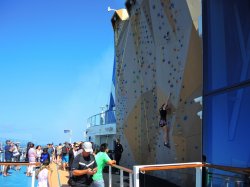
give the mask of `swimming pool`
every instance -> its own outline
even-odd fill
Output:
[[[10,172],[11,176],[4,177],[1,172],[0,175],[0,186],[3,187],[31,187],[32,179],[32,177],[28,177],[25,175],[26,169],[26,167],[22,165],[21,170],[17,171],[14,170],[14,167],[11,167],[13,168],[9,170],[9,174]],[[37,181],[35,181],[35,186],[37,186]]]

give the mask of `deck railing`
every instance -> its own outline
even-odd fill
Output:
[[[168,164],[148,165],[143,165],[135,166],[133,167],[134,181],[134,187],[139,187],[139,174],[140,172],[145,174],[145,172],[155,171],[166,170],[173,170],[180,169],[195,168],[196,170],[196,187],[201,187],[202,185],[202,168],[206,169],[211,168],[228,172],[236,173],[241,174],[248,176],[249,179],[250,175],[250,168],[245,168],[233,167],[217,165],[199,162],[191,162],[189,163],[182,163]],[[243,180],[239,177],[234,176],[230,175],[224,175],[223,178],[221,174],[217,174],[213,172],[214,173],[208,173],[210,177],[214,177],[220,175],[220,177],[224,179],[225,181],[226,186],[228,186],[230,180],[233,178],[235,179],[234,181],[236,185],[236,186],[240,186],[240,184],[244,183],[244,180]],[[210,186],[212,186],[213,185],[211,181]]]
[[[115,112],[115,110],[107,110],[107,111],[99,113],[88,118],[87,121],[87,128],[90,127],[94,126],[105,125],[109,124],[116,123]]]
[[[215,165],[207,163],[205,163],[204,166],[210,168],[212,168],[220,170],[232,172],[242,174],[250,175],[250,168],[233,167],[228,166],[216,165]]]
[[[244,181],[245,183],[244,179],[241,178],[236,176],[223,175],[223,174],[213,172],[212,174],[212,172],[208,172],[208,178],[206,185],[210,187],[213,187],[214,183],[214,181],[219,181],[224,184],[224,186],[228,187],[230,186],[234,186],[239,187],[244,186]]]
[[[140,172],[145,174],[145,172],[153,171],[166,170],[182,169],[191,168],[196,168],[196,187],[201,187],[202,185],[202,167],[205,165],[201,162],[192,162],[188,163],[182,163],[166,164],[148,165],[138,165],[133,167],[134,179],[134,187],[139,187],[140,183],[139,182],[139,174]]]
[[[2,168],[2,173],[4,169],[4,167],[16,165],[14,166],[31,166],[29,165],[36,166],[41,166],[41,163],[39,162],[30,162],[32,163],[26,162],[0,162],[0,166],[4,166]],[[33,167],[32,176],[32,178],[31,187],[35,187],[35,167]]]
[[[212,186],[220,181],[220,183],[225,183],[223,184],[227,187],[232,186],[240,187],[245,186],[250,186],[250,168],[243,168],[235,167],[223,166],[219,165],[205,164],[207,175],[208,180],[206,181],[208,186],[212,187]],[[225,172],[220,172],[223,171]]]
[[[214,172],[209,172],[208,169],[214,169],[220,171],[224,171],[239,174],[247,177],[247,180],[250,180],[250,168],[229,167],[229,166],[214,165],[206,163],[198,162],[191,162],[189,163],[178,163],[168,164],[146,165],[137,165],[133,167],[133,170],[121,166],[115,165],[109,166],[109,187],[113,186],[112,185],[112,166],[120,171],[120,187],[124,186],[123,180],[124,178],[124,172],[127,172],[129,175],[129,186],[132,187],[134,181],[134,187],[139,187],[140,184],[139,173],[144,173],[153,171],[172,170],[194,168],[196,169],[196,187],[202,187],[202,168],[204,168],[207,173],[210,180],[209,186],[213,186],[212,180],[219,179],[224,181],[225,186],[230,186],[230,182],[234,182],[236,186],[243,186],[245,182],[243,178],[236,175],[230,175],[219,173]],[[26,162],[0,162],[0,166],[4,166],[3,167],[15,165],[20,166],[28,166],[30,165],[39,166],[42,164],[39,162],[30,163]],[[35,183],[35,166],[32,173],[32,180],[31,187],[34,187]]]
[[[120,172],[120,187],[123,187],[124,185],[124,181],[123,183],[124,179],[123,181],[124,177],[123,172],[127,172],[129,175],[129,187],[133,187],[133,171],[130,169],[117,165],[111,165],[113,166],[109,166],[109,187],[112,187],[112,167],[113,167],[119,170]]]

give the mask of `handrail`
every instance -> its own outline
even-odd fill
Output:
[[[109,187],[112,187],[112,167],[114,167],[120,170],[120,187],[123,187],[124,186],[123,181],[123,171],[127,172],[128,174],[129,172],[129,186],[132,187],[133,185],[133,171],[130,169],[114,164],[115,165],[109,165]]]
[[[108,112],[115,112],[117,110],[106,110],[108,111],[101,112],[91,116],[88,118],[86,119],[88,120],[94,117],[98,116],[102,114],[104,114]]]
[[[229,166],[215,165],[207,163],[206,164],[205,162],[204,167],[207,167],[221,170],[233,172],[237,173],[250,175],[250,168],[249,168],[233,167]]]
[[[119,165],[118,165],[115,164],[111,166],[121,170],[125,171],[125,172],[133,174],[133,170],[123,167]]]
[[[31,163],[27,162],[0,162],[0,165],[7,166],[14,165],[23,166],[21,165],[26,166],[32,165],[39,166],[42,164],[39,162],[29,162]]]
[[[191,168],[202,167],[206,165],[204,164],[190,164],[180,165],[176,164],[176,165],[159,166],[150,166],[144,167],[139,169],[141,172],[161,170],[166,170],[181,169]]]
[[[109,124],[116,123],[115,114],[115,110],[113,109],[111,110],[107,110],[97,114],[90,116],[87,120],[87,124],[88,124],[90,125],[86,128],[94,126],[105,125]],[[113,114],[113,118],[112,116]]]
[[[202,185],[202,179],[201,181],[202,175],[202,168],[204,164],[205,163],[199,162],[191,162],[187,163],[183,163],[165,164],[149,165],[145,165],[133,166],[134,180],[134,187],[139,187],[139,174],[140,172],[151,171],[161,170],[174,169],[194,168],[196,168],[196,187],[201,187]]]
[[[181,169],[189,168],[204,167],[214,168],[217,169],[227,171],[250,175],[250,168],[233,167],[229,166],[215,165],[207,163],[197,164],[188,164],[184,163],[185,165],[176,164],[170,165],[165,165],[167,166],[162,165],[158,166],[155,165],[143,167],[139,169],[140,171],[144,172],[149,171],[164,170]]]
[[[201,186],[201,169],[205,167],[212,168],[213,168],[226,171],[231,172],[243,174],[248,174],[246,175],[250,176],[250,168],[233,167],[229,166],[213,165],[213,164],[198,162],[191,162],[189,163],[184,163],[166,164],[150,165],[146,165],[134,166],[133,171],[134,169],[134,181],[135,187],[139,186],[139,172],[144,173],[148,171],[170,170],[177,169],[196,168],[196,186]]]

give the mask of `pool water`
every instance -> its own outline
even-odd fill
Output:
[[[2,173],[0,173],[0,187],[31,187],[32,179],[32,177],[28,177],[25,175],[26,169],[25,165],[24,167],[23,165],[19,171],[15,171],[13,166],[12,169],[9,170],[9,174],[10,172],[11,176],[4,177]],[[35,182],[35,186],[37,186],[37,179]]]

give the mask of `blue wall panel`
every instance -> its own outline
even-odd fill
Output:
[[[204,68],[205,72],[204,91],[206,94],[214,90],[232,86],[246,80],[250,80],[250,67],[249,63],[250,57],[250,0],[211,0],[209,1],[203,1],[203,8],[207,9],[203,13],[203,23],[206,25],[203,29],[205,44]]]
[[[203,104],[203,153],[206,157],[208,163],[238,167],[250,167],[250,150],[249,146],[250,138],[250,0],[203,0],[203,46],[204,54],[203,79],[204,83]]]
[[[216,164],[221,165],[225,165],[237,167],[250,167],[250,148],[249,150],[250,135],[250,86],[242,88],[236,89],[229,92],[222,93],[206,97],[205,98],[204,102],[209,104],[204,104],[204,119],[203,124],[204,126],[203,131],[204,135],[203,140],[204,147],[203,148],[203,152],[207,158],[207,162]]]

